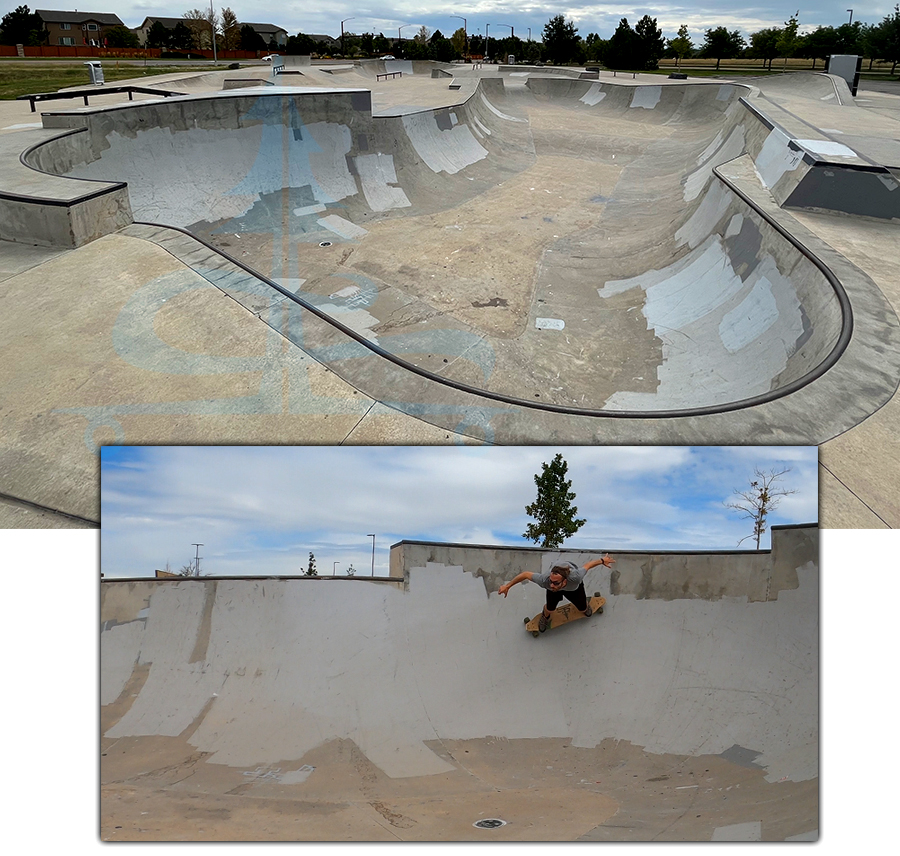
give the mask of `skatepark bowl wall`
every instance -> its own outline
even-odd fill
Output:
[[[373,113],[369,90],[266,87],[45,114],[43,124],[62,133],[23,154],[26,165],[92,187],[91,203],[110,193],[108,229],[121,228],[123,217],[186,231],[237,264],[201,273],[260,317],[273,317],[286,337],[365,392],[444,427],[460,401],[471,405],[474,434],[505,443],[549,436],[548,425],[574,441],[590,440],[595,430],[579,416],[658,417],[716,414],[778,400],[814,385],[792,408],[757,412],[774,437],[797,433],[817,443],[880,408],[897,386],[896,357],[883,341],[898,338],[897,319],[871,279],[847,262],[825,265],[836,253],[794,224],[793,233],[778,222],[779,205],[805,182],[814,158],[749,102],[755,87],[728,83],[637,86],[547,75],[515,85],[498,78],[470,81],[454,107]],[[864,384],[831,370],[843,360],[866,370]],[[847,408],[846,388],[858,389],[856,406]],[[855,331],[853,355],[842,358]],[[398,366],[412,371],[398,384]]]
[[[602,841],[817,840],[819,825],[818,768],[818,529],[814,526],[773,527],[770,552],[616,552],[614,569],[594,568],[586,575],[585,587],[608,598],[603,612],[534,638],[522,627],[543,605],[543,590],[529,582],[514,587],[504,599],[496,588],[521,570],[547,568],[561,556],[580,564],[603,553],[405,542],[392,546],[392,582],[304,578],[240,578],[100,581],[101,836],[103,840]],[[504,821],[479,830],[478,820]]]

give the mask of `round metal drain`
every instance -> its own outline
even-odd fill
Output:
[[[500,819],[493,818],[489,819],[485,819],[477,821],[473,825],[474,827],[482,829],[494,829],[506,825],[506,821]]]
[[[322,241],[324,242],[320,242],[319,246],[324,248],[332,246],[332,242],[328,241]]]

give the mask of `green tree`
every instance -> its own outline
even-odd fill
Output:
[[[900,4],[897,4],[893,14],[885,17],[882,22],[873,27],[870,36],[873,56],[880,61],[891,62],[892,66],[891,75],[895,73],[897,65],[900,61]]]
[[[553,64],[564,64],[574,60],[578,53],[580,39],[577,29],[572,21],[566,21],[563,15],[559,14],[551,18],[544,27],[542,34],[545,58]]]
[[[738,541],[738,545],[749,538],[755,538],[756,548],[760,549],[760,540],[767,527],[768,514],[778,507],[783,497],[797,492],[774,486],[791,468],[779,469],[766,472],[754,467],[754,478],[750,483],[749,489],[744,491],[733,490],[737,500],[725,503],[726,507],[743,513],[743,518],[753,521],[753,532]]]
[[[461,27],[454,32],[450,38],[450,40],[456,52],[465,57],[468,40],[465,29]]]
[[[140,46],[138,36],[132,31],[126,27],[117,25],[106,30],[104,36],[107,46],[115,48],[137,48]]]
[[[306,576],[317,576],[316,564],[315,559],[313,552],[310,552],[309,555],[308,565],[307,569],[305,573]]]
[[[838,38],[837,32],[833,26],[823,27],[819,26],[814,30],[802,36],[798,54],[808,59],[812,59],[814,69],[817,59],[825,60],[829,55],[840,52],[836,50]]]
[[[164,49],[169,46],[170,36],[170,32],[168,28],[160,22],[156,21],[151,26],[147,33],[146,43],[146,47],[151,48],[160,48]]]
[[[718,70],[722,59],[735,58],[745,49],[746,43],[738,30],[729,31],[723,26],[706,30],[704,43],[701,49],[701,56],[717,59],[716,70]]]
[[[230,7],[224,7],[221,11],[222,41],[221,48],[228,50],[235,50],[239,48],[240,44],[240,25],[237,16]]]
[[[781,30],[776,44],[780,55],[784,57],[784,68],[786,68],[788,58],[795,56],[799,49],[801,44],[801,39],[798,34],[799,22],[797,16],[799,12],[792,15]]]
[[[622,18],[609,41],[605,52],[604,63],[610,68],[619,70],[629,68],[637,68],[640,62],[639,38],[629,24],[627,18]]]
[[[689,56],[693,53],[694,47],[692,43],[687,25],[684,24],[679,27],[676,38],[668,41],[668,48],[676,55],[676,68],[679,64],[680,60]]]
[[[21,44],[27,46],[37,46],[45,43],[48,36],[41,16],[36,13],[31,13],[27,5],[23,5],[8,13],[0,21],[0,44],[11,45]]]
[[[774,27],[760,30],[750,35],[750,44],[747,50],[747,57],[754,59],[763,59],[765,68],[771,69],[772,60],[780,55],[777,46],[781,28]]]
[[[656,18],[652,18],[648,15],[644,15],[637,23],[635,27],[635,33],[638,38],[639,62],[638,68],[649,70],[658,69],[658,61],[664,52],[665,41],[662,32],[658,27]]]
[[[558,548],[565,538],[575,534],[587,520],[575,518],[578,508],[570,504],[575,498],[575,493],[571,491],[571,481],[566,479],[568,467],[562,455],[558,453],[550,464],[542,463],[542,474],[533,476],[537,489],[537,497],[534,503],[526,506],[525,512],[538,522],[529,523],[523,536],[545,548]]]

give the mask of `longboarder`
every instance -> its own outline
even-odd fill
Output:
[[[546,572],[538,573],[524,571],[520,573],[508,583],[501,585],[497,591],[505,597],[514,585],[529,580],[547,590],[546,599],[539,622],[539,632],[544,632],[550,624],[550,620],[554,611],[564,596],[580,611],[587,617],[592,613],[588,601],[583,581],[586,572],[592,568],[600,565],[611,567],[615,560],[606,555],[600,559],[588,561],[581,569],[571,562],[558,562]]]

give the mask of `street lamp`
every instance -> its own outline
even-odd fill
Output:
[[[853,9],[849,9],[847,10],[850,14],[849,24],[852,25],[853,13]]]
[[[192,546],[196,546],[195,574],[198,578],[200,575],[200,566],[199,547],[205,545],[201,543],[192,543]]]
[[[514,37],[514,29],[512,25],[502,24],[497,24],[495,25],[509,27],[511,30],[511,37]]]
[[[485,38],[484,57],[486,60],[489,59],[489,30],[490,24],[486,24],[485,31]]]
[[[529,26],[528,31],[528,40],[530,43],[531,39],[531,29]]]
[[[408,24],[398,27],[398,47],[402,48],[402,38],[401,33],[403,28],[410,26],[415,26],[412,24]]]
[[[375,546],[375,534],[370,534],[365,537],[373,537],[372,552],[372,570],[371,574],[374,578],[374,568]]]
[[[355,18],[351,17],[341,21],[341,51],[343,56],[345,54],[344,35],[344,26],[343,26],[346,21],[352,20]]]
[[[464,21],[464,57],[468,57],[468,50],[467,27],[467,22],[465,17],[456,15],[452,15],[449,17],[460,19]]]
[[[336,576],[336,565],[339,563],[336,561],[334,562],[333,563],[333,576]]]

